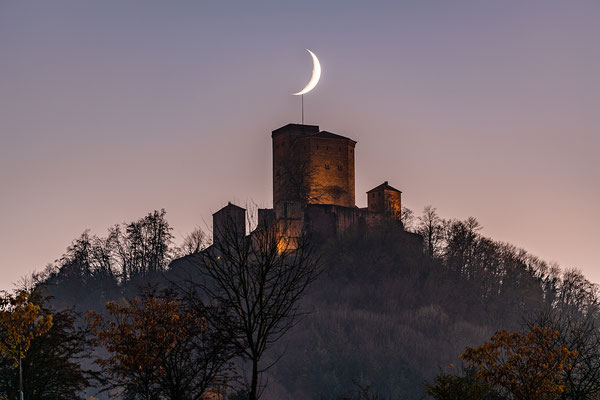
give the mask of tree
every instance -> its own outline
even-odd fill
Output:
[[[587,280],[579,270],[575,269],[568,269],[562,273],[562,276],[559,284],[556,288],[555,301],[563,309],[568,308],[572,310],[577,310],[584,313],[589,311],[598,312],[599,302],[599,286]]]
[[[181,246],[176,249],[176,257],[183,257],[187,255],[195,254],[199,253],[203,250],[208,246],[208,240],[207,236],[200,228],[196,228],[188,235],[184,239]]]
[[[440,373],[434,379],[434,383],[425,383],[425,393],[437,400],[499,400],[504,398],[498,393],[487,383],[475,378],[475,372],[473,368],[463,369],[461,374],[445,373]]]
[[[54,310],[48,306],[49,299],[37,291],[33,291],[30,297],[32,301],[40,306],[40,318],[52,316],[52,327],[45,333],[33,338],[22,364],[24,375],[24,397],[28,400],[55,400],[79,399],[81,391],[90,385],[95,376],[94,372],[82,368],[80,361],[90,356],[86,330],[82,327],[77,327],[76,323],[78,316],[70,309],[59,311]],[[18,391],[16,390],[19,378],[10,359],[5,359],[0,362],[0,397],[16,398]]]
[[[82,311],[92,306],[90,299],[95,302],[97,297],[103,300],[112,297],[117,292],[118,281],[114,267],[115,238],[113,234],[106,238],[91,236],[86,230],[79,238],[75,239],[54,267],[49,269],[43,282],[46,289],[59,304],[64,299],[64,306],[69,307],[76,304]]]
[[[108,358],[101,357],[96,360],[105,373],[108,389],[122,389],[127,396],[135,399],[139,398],[147,400],[163,397],[173,400],[200,400],[215,381],[224,379],[223,373],[227,370],[229,361],[232,356],[228,338],[210,328],[205,318],[184,309],[180,302],[174,299],[171,295],[160,298],[153,295],[131,299],[125,306],[110,301],[106,306],[111,319],[107,320],[101,315],[94,312],[88,313],[87,319],[95,336],[94,342],[103,346],[109,353]]]
[[[294,151],[291,144],[289,152],[292,156],[283,160],[276,173],[281,183],[281,189],[285,194],[285,200],[289,200],[300,201],[303,206],[310,203],[318,202],[325,193],[323,186],[315,179],[316,175],[316,171],[314,167],[302,152]]]
[[[495,387],[501,388],[513,396],[514,400],[557,399],[565,390],[564,371],[572,368],[571,362],[577,355],[577,351],[571,350],[565,346],[555,343],[560,333],[545,327],[533,326],[527,333],[500,331],[495,334],[489,342],[483,344],[476,348],[467,348],[460,357],[467,362],[469,366],[477,369],[475,377]]]
[[[163,208],[161,211],[155,211],[136,221],[124,225],[123,229],[117,225],[108,234],[114,238],[117,263],[120,264],[122,281],[126,281],[136,277],[164,271],[171,260],[172,252],[172,230],[166,219],[166,212]]]
[[[383,397],[378,394],[379,393],[374,392],[370,384],[366,384],[364,385],[355,380],[353,380],[354,389],[353,393],[349,396],[343,396],[338,398],[338,400],[383,400]]]
[[[533,315],[527,322],[527,327],[540,326],[560,333],[554,340],[554,346],[566,347],[577,352],[576,356],[570,361],[571,368],[566,368],[561,372],[565,383],[565,390],[561,395],[561,399],[585,400],[600,392],[600,321],[597,313],[583,313],[563,304]]]
[[[309,284],[315,280],[319,271],[319,262],[305,233],[294,240],[293,249],[285,239],[276,233],[274,228],[262,228],[255,231],[251,238],[239,233],[233,223],[223,227],[219,233],[219,239],[211,247],[200,253],[196,259],[192,275],[187,281],[188,292],[201,305],[208,302],[228,312],[210,315],[212,322],[224,332],[230,332],[236,345],[243,357],[251,363],[251,379],[249,391],[249,400],[256,400],[259,396],[259,374],[269,367],[259,368],[259,364],[265,351],[282,337],[298,320],[303,313],[299,308],[299,301]]]
[[[236,354],[236,349],[233,345],[231,336],[226,332],[216,329],[206,317],[212,313],[207,308],[195,309],[183,301],[180,305],[180,312],[185,316],[196,316],[189,319],[182,333],[169,351],[162,355],[161,360],[164,370],[164,376],[159,382],[161,393],[171,400],[198,400],[205,399],[209,393],[221,394],[228,384],[233,368],[231,361]],[[215,309],[212,314],[219,312]]]
[[[22,399],[23,393],[22,360],[27,354],[33,339],[46,333],[52,326],[52,315],[43,315],[40,311],[40,306],[35,304],[30,298],[30,294],[24,290],[20,290],[14,296],[5,292],[0,298],[0,352],[4,358],[11,360],[14,366],[18,366],[19,370],[19,390]]]
[[[410,209],[406,207],[402,207],[401,212],[401,220],[406,231],[413,231],[414,229],[414,225],[415,219],[414,212]]]
[[[438,216],[435,208],[429,205],[425,207],[422,214],[418,219],[417,233],[421,234],[423,236],[425,245],[426,253],[432,258],[438,256],[443,237],[443,220]]]
[[[481,228],[479,223],[474,217],[470,217],[464,221],[452,221],[447,223],[446,232],[446,240],[444,252],[445,260],[448,268],[454,271],[457,277],[462,276],[471,279],[478,267],[475,264],[477,247],[479,237],[478,232]]]

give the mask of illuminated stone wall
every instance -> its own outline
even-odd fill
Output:
[[[328,204],[349,207],[355,207],[355,173],[354,152],[356,142],[348,138],[328,132],[320,131],[318,126],[289,124],[272,132],[273,152],[273,203],[275,207],[278,202],[284,200],[300,201],[306,204]]]
[[[286,248],[293,248],[295,240],[301,236],[303,230],[307,229],[325,239],[354,230],[370,229],[395,220],[401,221],[401,192],[388,185],[387,181],[367,193],[368,197],[368,208],[360,209],[355,206],[355,141],[327,131],[320,131],[318,126],[310,125],[289,124],[272,132],[273,156],[273,215],[276,233]]]
[[[309,204],[324,204],[355,207],[355,182],[354,159],[355,142],[346,138],[338,137],[327,137],[327,132],[304,139],[309,149],[310,170],[313,174],[309,200]]]
[[[401,219],[401,209],[402,205],[401,198],[401,191],[400,191],[390,186],[387,181],[367,193],[368,211],[371,213],[379,213],[397,219]]]
[[[397,219],[401,219],[401,209],[402,205],[401,198],[401,192],[397,191],[391,191],[387,190],[384,192],[385,196],[385,203],[386,207],[385,210],[385,214],[392,217]]]
[[[308,168],[308,149],[305,143],[301,143],[300,138],[301,138],[319,133],[319,127],[310,125],[289,124],[272,132],[273,174],[273,203],[274,209],[279,201],[299,201],[303,199],[298,198],[298,185],[304,183],[309,184],[309,182],[292,182],[303,177],[308,179],[306,168]]]

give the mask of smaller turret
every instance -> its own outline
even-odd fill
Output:
[[[390,186],[386,180],[384,183],[374,188],[367,192],[368,202],[368,213],[379,213],[401,220],[401,191]]]
[[[213,214],[213,242],[216,243],[220,241],[229,241],[234,238],[243,238],[246,234],[246,209],[233,204],[229,201],[228,205]]]

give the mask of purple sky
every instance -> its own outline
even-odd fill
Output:
[[[103,0],[94,2],[56,1],[0,2],[0,288],[10,288],[15,281],[59,257],[72,240],[87,228],[103,236],[110,225],[140,217],[154,209],[165,208],[178,240],[205,221],[228,200],[271,207],[270,131],[289,122],[300,122],[300,99],[289,94],[303,88],[313,67],[305,48],[313,50],[321,60],[324,75],[316,89],[305,97],[306,123],[356,139],[357,205],[366,205],[365,191],[385,181],[404,191],[404,204],[417,212],[430,203],[446,218],[478,217],[485,235],[523,247],[546,260],[582,269],[589,278],[600,283],[600,270],[596,252],[600,236],[600,150],[600,100],[600,3],[596,1],[493,1],[327,2],[185,1],[180,2]]]

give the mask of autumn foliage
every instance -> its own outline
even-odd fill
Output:
[[[49,331],[52,326],[52,315],[42,315],[40,306],[31,301],[29,293],[25,291],[20,291],[14,295],[6,294],[0,298],[0,328],[2,332],[0,336],[0,352],[4,358],[11,359],[15,366],[19,365],[19,360],[25,357],[33,339]]]
[[[129,379],[139,381],[141,385],[148,384],[162,373],[160,362],[157,356],[167,351],[173,347],[178,337],[184,334],[186,320],[192,317],[185,315],[179,315],[178,310],[178,305],[175,301],[159,300],[151,298],[142,303],[139,299],[131,299],[127,305],[120,305],[115,302],[109,302],[106,306],[108,312],[114,319],[105,321],[102,315],[92,312],[88,314],[91,328],[95,335],[95,342],[103,346],[112,354],[108,357],[97,359],[100,365],[107,368],[110,374],[118,379]]]
[[[475,378],[487,383],[494,387],[499,387],[508,393],[516,400],[549,399],[557,399],[565,390],[563,372],[571,368],[571,361],[577,356],[577,352],[555,342],[560,333],[545,327],[534,326],[526,333],[503,331],[497,332],[489,342],[483,344],[476,348],[467,348],[460,357],[471,366],[476,368]]]
[[[434,378],[432,383],[424,383],[425,393],[437,400],[454,400],[458,399],[465,400],[494,400],[505,399],[487,383],[475,378],[473,368],[463,369],[462,374],[449,373],[441,373]],[[453,368],[453,363],[448,367]]]
[[[99,357],[96,361],[106,373],[108,389],[122,389],[130,398],[139,398],[148,400],[158,398],[199,400],[227,366],[230,356],[222,343],[209,328],[205,319],[185,310],[179,302],[173,299],[150,296],[142,299],[135,298],[122,305],[112,301],[105,305],[110,319],[94,312],[89,312],[87,318],[94,337],[93,343],[104,347],[110,355],[104,357]]]

